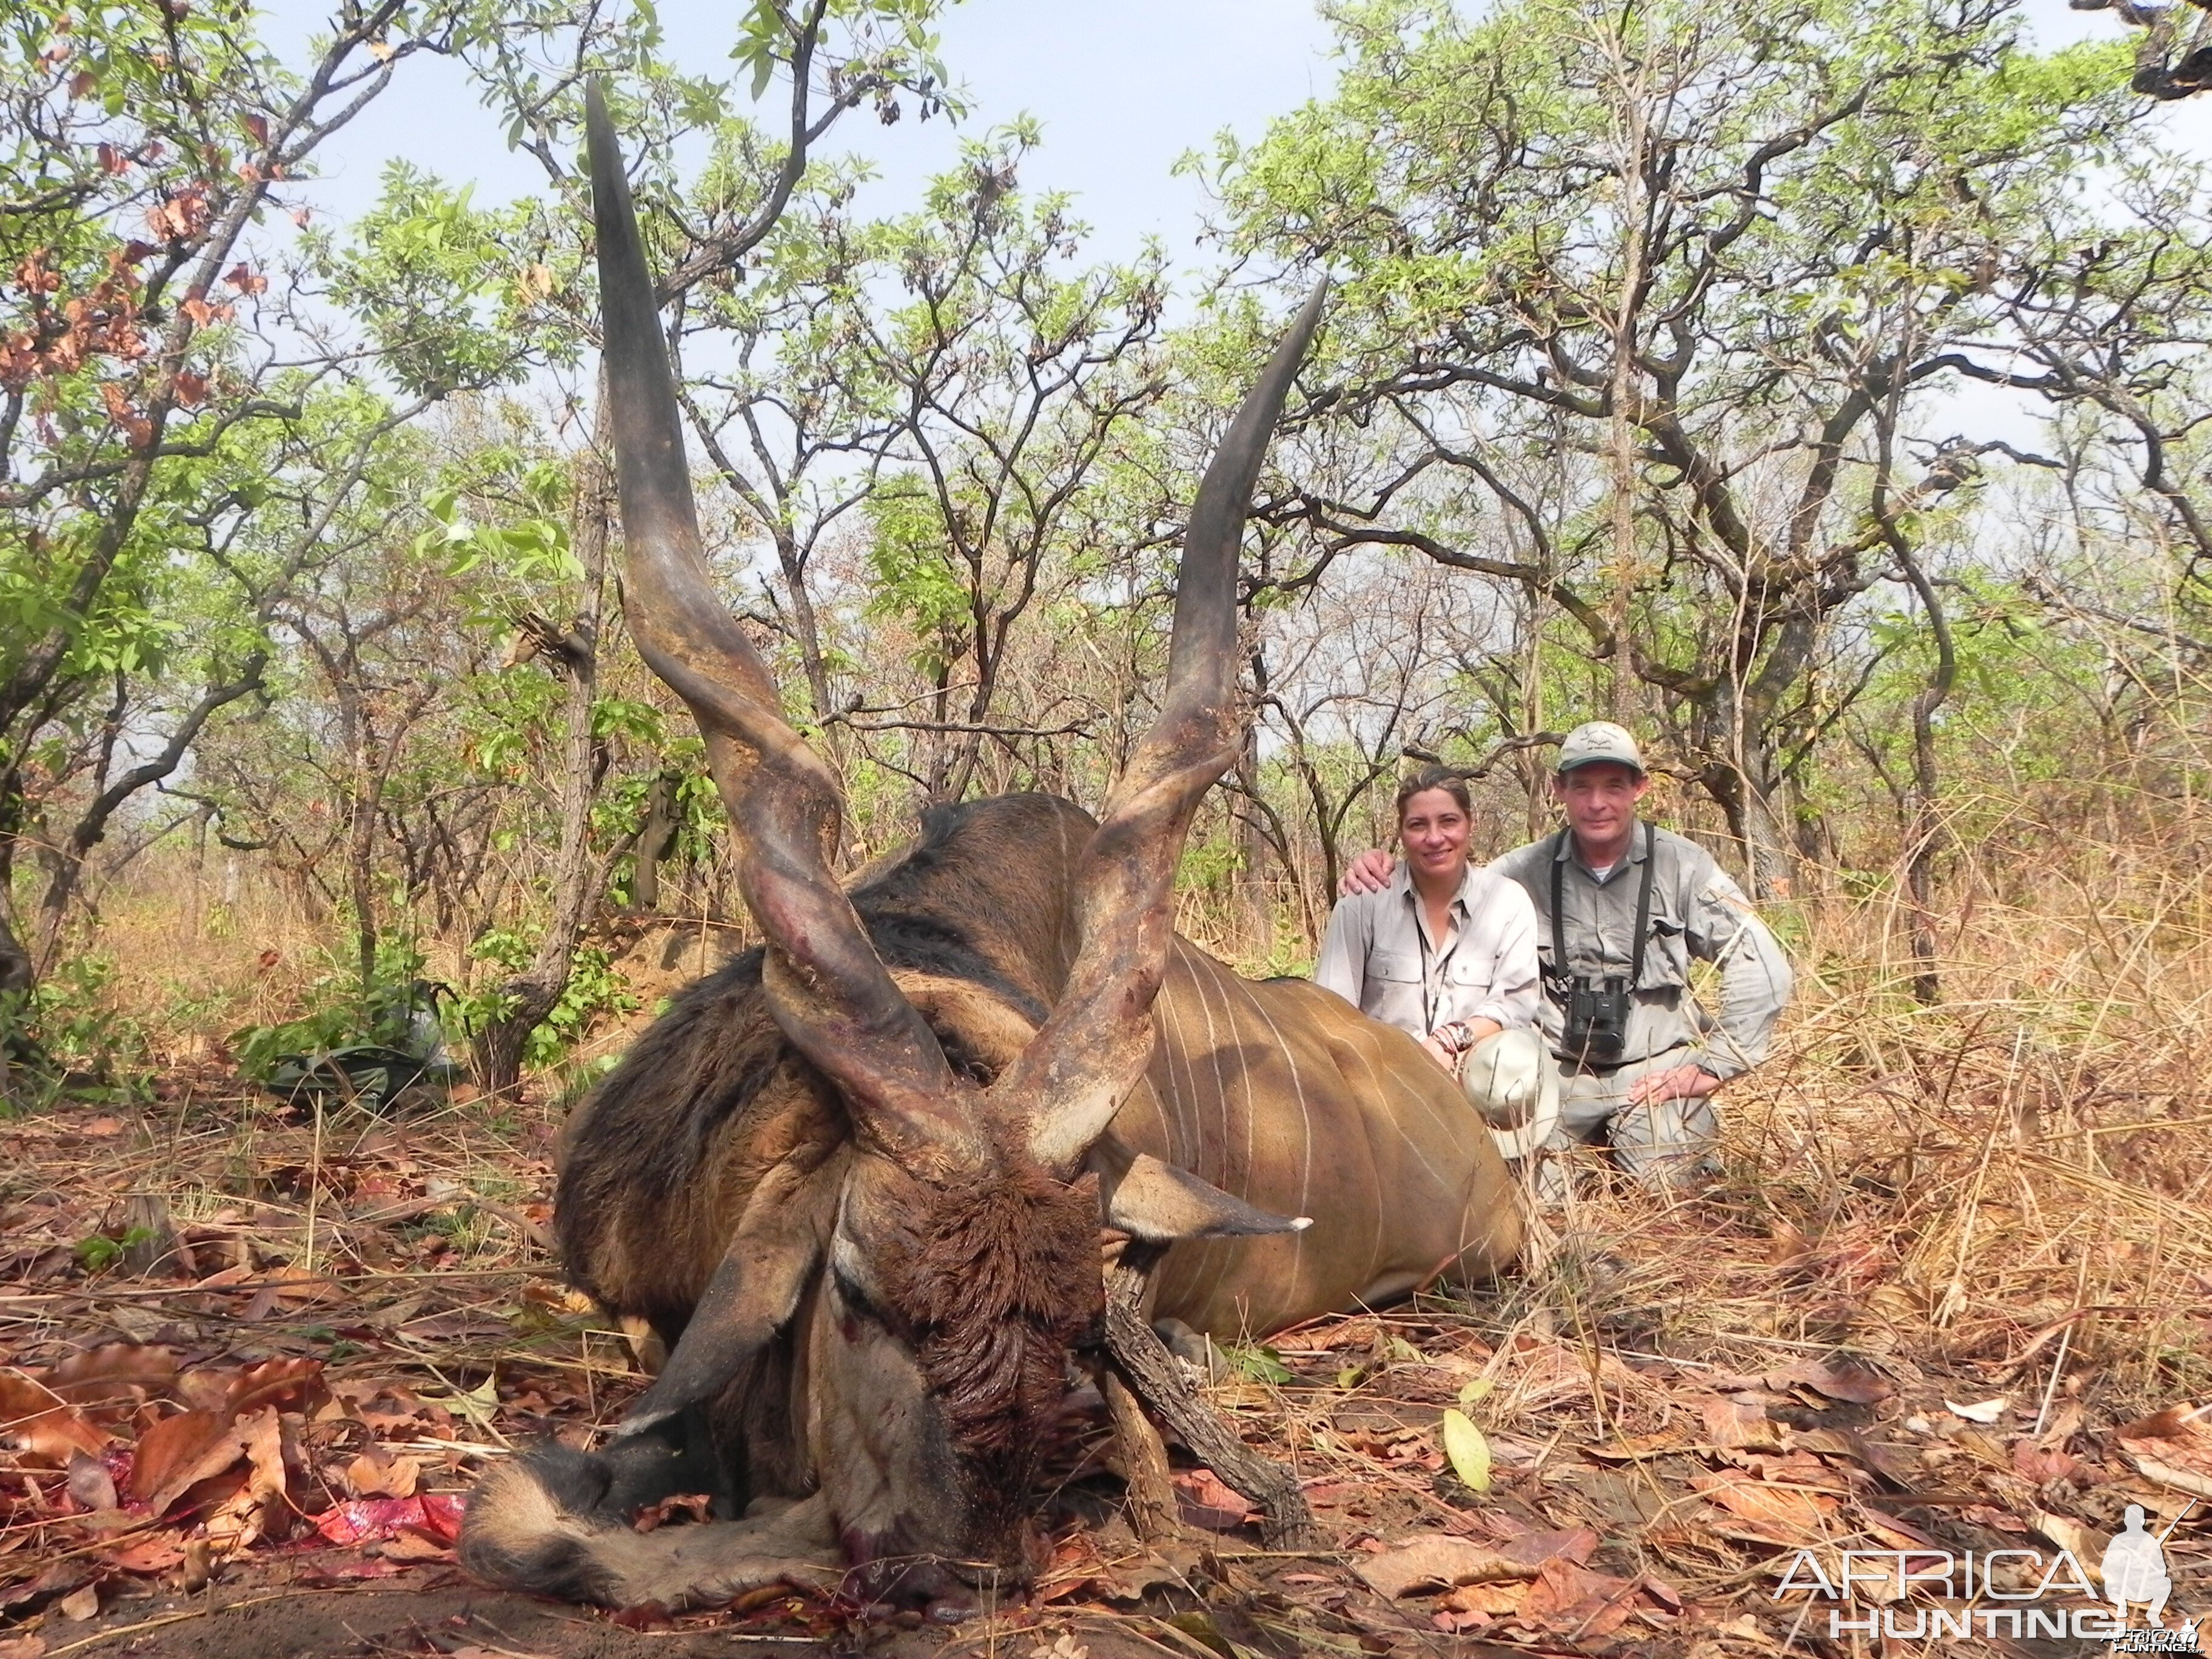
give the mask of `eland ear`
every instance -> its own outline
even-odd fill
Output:
[[[833,1159],[830,1164],[780,1182],[775,1171],[763,1180],[662,1371],[612,1431],[617,1438],[638,1434],[721,1392],[790,1320],[823,1255],[843,1159]]]
[[[1255,1206],[1188,1172],[1146,1153],[1134,1152],[1110,1132],[1100,1137],[1085,1162],[1100,1178],[1108,1224],[1142,1242],[1161,1243],[1194,1239],[1274,1235],[1301,1231],[1312,1225],[1310,1217],[1290,1218]]]

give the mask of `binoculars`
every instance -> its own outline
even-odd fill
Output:
[[[1564,1048],[1568,1054],[1584,1063],[1610,1064],[1620,1061],[1625,1051],[1631,1002],[1629,981],[1616,977],[1595,982],[1578,979],[1570,982],[1565,1008]]]

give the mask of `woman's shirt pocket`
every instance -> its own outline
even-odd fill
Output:
[[[1414,952],[1379,950],[1371,951],[1366,962],[1362,1010],[1370,1017],[1419,1036],[1426,1035],[1427,1024],[1425,992],[1419,957]]]
[[[1396,983],[1419,985],[1423,981],[1419,958],[1413,952],[1377,949],[1369,957],[1368,971],[1370,977]]]

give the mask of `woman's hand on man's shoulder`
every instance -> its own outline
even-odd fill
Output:
[[[1339,883],[1338,896],[1343,897],[1382,891],[1389,885],[1395,874],[1396,860],[1391,854],[1382,849],[1370,849],[1359,854],[1346,869]]]

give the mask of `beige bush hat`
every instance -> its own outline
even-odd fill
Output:
[[[1624,765],[1641,775],[1647,771],[1635,738],[1621,726],[1607,721],[1589,721],[1570,731],[1562,743],[1554,766],[1555,775],[1562,775],[1589,763],[1607,763]]]
[[[1475,1047],[1461,1063],[1460,1081],[1463,1093],[1491,1131],[1502,1155],[1510,1161],[1524,1158],[1549,1139],[1559,1117],[1558,1073],[1540,1033],[1529,1029],[1502,1030]]]

